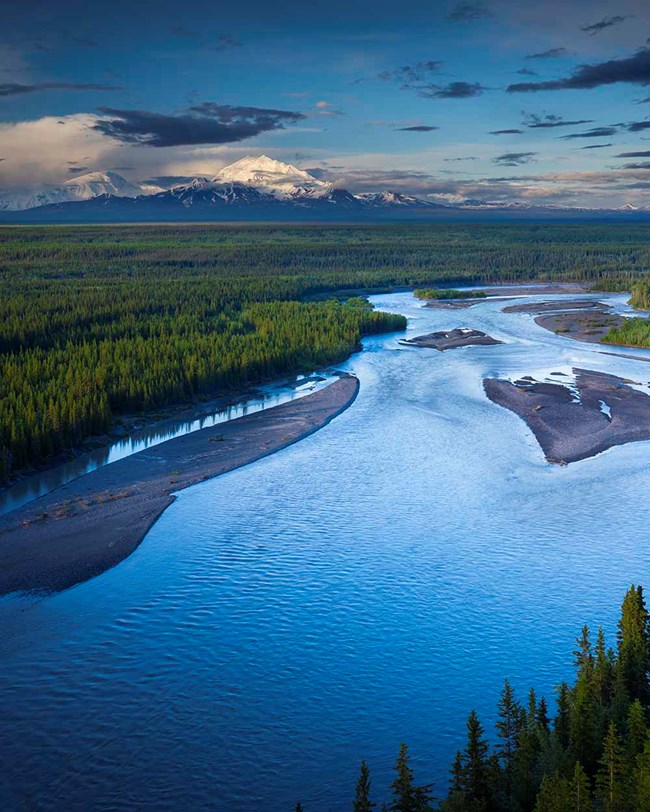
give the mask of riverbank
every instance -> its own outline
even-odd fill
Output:
[[[345,376],[321,390],[294,401],[173,439],[98,469],[55,490],[0,518],[0,595],[18,591],[58,591],[93,577],[117,564],[135,550],[157,519],[175,498],[173,494],[190,486],[258,460],[306,437],[324,426],[352,404],[358,392],[358,378]]]

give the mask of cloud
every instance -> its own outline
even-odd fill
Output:
[[[445,158],[443,162],[456,162],[475,161],[479,159],[474,156],[469,156],[465,157]]]
[[[513,84],[507,87],[507,92],[532,92],[550,90],[573,89],[592,89],[597,87],[619,83],[650,84],[650,49],[642,48],[630,57],[612,60],[591,65],[582,65],[575,69],[570,76],[556,80]]]
[[[627,124],[626,127],[630,132],[639,132],[644,131],[650,128],[650,121],[641,121],[639,122],[632,122]]]
[[[646,157],[650,158],[650,150],[644,150],[640,151],[634,151],[619,153],[613,157],[620,158],[639,158]]]
[[[324,100],[316,102],[315,106],[317,114],[321,116],[331,117],[344,115],[344,113],[336,108],[333,104]]]
[[[181,175],[164,175],[162,176],[155,176],[142,181],[140,182],[144,185],[158,186],[164,189],[168,189],[174,186],[189,184],[194,178],[193,176]]]
[[[49,90],[98,91],[108,91],[121,90],[121,87],[108,85],[88,83],[48,82],[33,84],[5,83],[0,85],[0,97],[7,97]]]
[[[595,23],[581,27],[582,31],[592,35],[599,33],[608,28],[619,24],[628,19],[630,15],[622,16],[617,15],[610,17],[606,17]]]
[[[609,147],[613,146],[612,145],[611,141],[610,143],[602,144],[595,144],[583,146],[578,149],[583,150],[600,149]]]
[[[252,107],[220,105],[209,101],[191,107],[183,115],[170,115],[138,110],[127,110],[104,107],[98,111],[105,117],[98,120],[91,128],[123,143],[159,147],[206,144],[222,144],[240,141],[269,131],[283,129],[285,124],[295,123],[305,119],[305,114],[291,111]]]
[[[565,120],[560,116],[549,114],[542,115],[536,114],[525,114],[524,124],[529,128],[534,129],[544,129],[579,125],[593,122],[591,120]]]
[[[490,134],[494,135],[515,134],[521,134],[524,132],[520,129],[514,128],[508,129],[502,129],[488,132]]]
[[[492,159],[494,163],[504,166],[518,166],[530,163],[534,161],[535,157],[538,153],[534,152],[521,152],[517,153],[513,152],[514,153],[506,153]]]
[[[570,52],[564,47],[557,47],[545,51],[527,55],[525,58],[529,60],[540,60],[564,57],[570,55]]]
[[[435,60],[419,61],[413,65],[405,65],[391,71],[382,71],[376,77],[386,81],[396,81],[404,88],[410,88],[420,83],[427,81],[432,73],[437,73],[444,62]]]
[[[598,138],[607,137],[615,135],[618,131],[616,127],[610,126],[612,127],[598,127],[585,131],[561,136],[559,137],[565,140],[588,138]]]
[[[432,84],[418,88],[418,95],[425,98],[443,98],[447,99],[456,98],[468,98],[480,95],[487,89],[479,83],[470,83],[462,81],[456,81],[443,86]]]
[[[86,166],[77,166],[75,167],[68,167],[68,173],[76,174],[90,171],[90,168]]]
[[[398,131],[417,132],[430,132],[435,131],[440,129],[436,126],[420,125],[413,125],[415,126],[410,126],[398,128]]]
[[[650,169],[650,162],[639,162],[635,163],[628,163],[623,165],[622,169],[635,170],[645,170]]]
[[[536,76],[539,74],[535,71],[527,68],[524,68],[517,70],[516,73],[523,76]],[[527,57],[530,58],[535,58],[533,57]]]
[[[492,16],[492,12],[485,6],[477,3],[460,3],[447,16],[448,21],[462,23],[471,22],[488,17]]]

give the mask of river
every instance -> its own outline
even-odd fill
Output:
[[[183,491],[131,557],[96,579],[51,597],[11,596],[0,601],[1,809],[6,810],[212,810],[239,812],[292,810],[299,799],[306,812],[350,809],[360,758],[369,761],[376,801],[386,798],[391,766],[401,740],[409,743],[417,779],[444,793],[451,757],[463,741],[465,717],[475,707],[491,736],[498,694],[507,675],[523,699],[529,686],[552,699],[554,685],[571,675],[571,652],[581,624],[603,625],[612,643],[622,593],[632,581],[649,585],[650,443],[630,444],[566,467],[550,466],[522,420],[486,399],[481,382],[486,375],[541,377],[576,366],[606,371],[649,384],[650,363],[603,354],[600,346],[576,342],[544,331],[526,314],[502,314],[503,303],[491,300],[461,311],[426,309],[407,292],[373,297],[375,305],[409,316],[408,337],[463,325],[482,330],[506,343],[444,352],[399,346],[400,335],[374,336],[342,367],[360,377],[360,393],[353,406],[317,434],[256,463]],[[599,296],[623,313],[625,296]]]

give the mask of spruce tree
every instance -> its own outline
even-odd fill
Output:
[[[592,803],[590,783],[586,774],[580,763],[576,761],[573,776],[570,782],[571,806],[572,812],[592,812],[593,807]]]
[[[489,808],[491,795],[490,789],[488,759],[488,745],[484,737],[484,731],[476,713],[473,709],[467,719],[467,742],[462,761],[462,789],[467,811],[482,812]]]
[[[499,740],[496,749],[498,755],[506,772],[511,772],[517,744],[517,740],[521,727],[521,706],[517,699],[507,678],[498,704],[496,727]]]
[[[642,587],[632,585],[628,591],[623,601],[617,635],[618,647],[618,667],[631,700],[639,699],[647,705],[650,700],[648,685],[648,673],[650,666],[649,643],[650,639],[649,620],[644,598]]]
[[[537,797],[534,808],[534,812],[575,812],[572,802],[570,787],[569,783],[566,779],[561,777],[557,772],[550,776],[544,776]]]
[[[625,738],[627,758],[632,765],[634,765],[638,756],[643,752],[648,733],[648,729],[644,710],[638,698],[630,706],[627,719],[626,734]]]
[[[600,768],[596,777],[597,794],[602,804],[603,812],[625,812],[625,788],[624,784],[625,770],[625,764],[622,746],[615,726],[613,722],[609,726],[607,734],[603,744],[603,753],[600,762]]]
[[[632,799],[634,812],[650,812],[650,735],[647,736],[643,751],[637,758],[636,765],[632,774]]]
[[[394,768],[396,773],[396,777],[391,784],[393,798],[389,808],[393,812],[414,812],[414,779],[413,772],[410,766],[409,761],[408,749],[405,743],[401,743],[398,756]]]
[[[369,771],[365,760],[361,761],[360,774],[356,786],[355,799],[353,805],[353,812],[369,812],[377,805],[370,800],[370,788],[371,784]]]
[[[554,732],[562,749],[567,749],[570,742],[570,722],[571,718],[570,705],[570,694],[569,687],[566,683],[562,683],[558,688],[557,709],[554,721]]]

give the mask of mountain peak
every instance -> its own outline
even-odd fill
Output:
[[[291,164],[275,160],[265,155],[255,156],[249,155],[224,168],[218,172],[212,180],[213,183],[238,183],[253,187],[280,198],[294,197],[305,193],[311,196],[318,194],[326,194],[332,189],[331,184],[319,180],[308,173]]]

